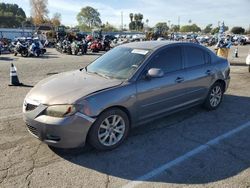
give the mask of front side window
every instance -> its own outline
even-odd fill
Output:
[[[179,47],[170,47],[159,51],[152,59],[149,68],[159,68],[163,70],[165,74],[166,73],[167,73],[175,71],[182,69],[182,61],[181,48]]]

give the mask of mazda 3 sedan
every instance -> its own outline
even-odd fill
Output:
[[[109,150],[114,148],[121,144],[128,135],[129,131],[135,126],[169,114],[192,106],[201,104],[209,110],[214,110],[220,105],[224,93],[228,87],[230,76],[230,69],[228,61],[215,55],[213,52],[203,46],[191,43],[183,43],[160,41],[152,41],[148,42],[137,42],[122,45],[113,49],[97,59],[86,67],[79,70],[58,74],[41,81],[35,87],[31,89],[24,100],[23,111],[24,120],[30,133],[37,138],[51,146],[65,148],[72,148],[82,146],[88,141],[91,145],[100,150]]]

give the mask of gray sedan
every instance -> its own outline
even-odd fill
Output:
[[[208,110],[214,110],[220,105],[224,93],[228,86],[230,78],[230,69],[228,61],[217,56],[210,50],[200,45],[189,43],[181,43],[161,41],[149,42],[138,42],[122,45],[113,49],[102,56],[89,65],[82,69],[55,75],[40,82],[28,93],[24,101],[23,110],[24,120],[30,133],[47,144],[55,147],[70,148],[82,146],[88,141],[91,145],[100,150],[107,150],[115,148],[123,142],[128,135],[129,131],[133,127],[180,110],[196,105],[201,104]]]

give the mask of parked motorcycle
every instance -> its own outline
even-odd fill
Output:
[[[107,39],[104,39],[102,42],[102,51],[109,51],[111,48],[111,41]]]
[[[22,57],[27,57],[29,54],[27,45],[25,45],[18,41],[14,49],[14,56],[17,56],[17,54],[21,54]]]
[[[71,51],[73,55],[78,55],[80,53],[84,54],[83,53],[83,46],[81,42],[79,41],[73,41],[71,44]]]
[[[102,50],[102,44],[99,40],[95,40],[90,44],[89,49],[93,52],[98,52]]]

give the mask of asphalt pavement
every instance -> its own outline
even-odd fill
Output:
[[[228,55],[235,61],[231,67],[231,81],[230,86],[224,97],[222,104],[217,110],[208,112],[199,106],[179,112],[138,127],[132,130],[127,140],[118,148],[112,151],[104,152],[97,151],[88,145],[82,148],[67,150],[52,148],[41,142],[29,134],[21,117],[23,99],[27,93],[37,82],[54,74],[81,68],[97,58],[101,54],[91,54],[83,56],[76,56],[61,54],[53,49],[48,49],[47,55],[39,58],[24,58],[8,54],[0,56],[0,162],[0,187],[77,187],[164,187],[215,187],[250,188],[250,182],[250,78],[250,74],[244,63],[244,59],[249,49],[249,45],[239,49],[239,58],[233,58],[232,54]],[[25,84],[25,87],[8,87],[10,63],[15,63],[20,81]]]

